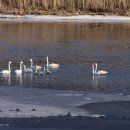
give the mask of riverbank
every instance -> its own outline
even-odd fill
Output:
[[[61,91],[40,89],[33,89],[10,87],[2,87],[1,85],[0,94],[0,130],[4,128],[7,130],[10,128],[45,128],[54,129],[52,128],[61,129],[70,129],[70,130],[74,129],[97,130],[109,130],[109,129],[113,130],[117,129],[119,130],[130,129],[130,100],[129,102],[130,96],[128,95],[118,94],[112,95],[114,94],[93,94],[81,92],[69,91]]]
[[[111,14],[122,15],[129,15],[130,11],[129,13],[130,4],[129,0],[119,0],[121,1],[113,0],[73,0],[27,0],[22,0],[18,1],[12,0],[3,0],[1,1],[0,2],[0,13],[5,14],[25,15],[64,15],[68,16],[69,15],[78,15],[85,14],[83,15],[90,14],[101,14],[103,15],[108,14],[113,15]]]

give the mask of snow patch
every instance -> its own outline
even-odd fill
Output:
[[[18,15],[6,15],[0,14],[0,21],[26,21],[41,22],[130,22],[130,17],[126,16],[111,16],[95,15],[87,15],[71,16],[63,16],[47,15],[26,15],[22,16]]]

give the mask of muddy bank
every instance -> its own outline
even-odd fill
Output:
[[[121,11],[117,12],[106,12],[98,11],[96,12],[90,11],[74,10],[45,10],[35,9],[33,10],[29,9],[31,10],[27,10],[11,9],[10,10],[7,8],[3,9],[0,11],[0,14],[6,15],[5,14],[19,15],[23,16],[24,15],[42,15],[40,16],[44,15],[48,15],[63,16],[71,16],[86,15],[94,15],[92,16],[97,15],[112,16],[130,16],[130,12],[129,11],[121,12],[123,11],[119,12]]]

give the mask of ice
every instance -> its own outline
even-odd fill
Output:
[[[106,94],[100,93],[100,94],[84,92],[82,91],[53,90],[44,89],[28,88],[8,87],[2,87],[1,85],[0,90],[0,117],[20,118],[22,117],[26,118],[27,117],[41,117],[52,116],[65,115],[69,112],[70,112],[72,116],[76,116],[80,115],[92,117],[96,117],[97,118],[106,115],[101,115],[97,113],[95,114],[88,111],[82,109],[77,106],[80,106],[89,103],[113,101],[130,101],[130,95],[110,94]],[[17,107],[20,111],[16,111]]]
[[[47,15],[22,15],[24,16],[16,15],[6,15],[0,14],[0,21],[27,21],[42,22],[130,22],[130,17],[126,16],[111,16],[95,15],[87,15],[71,16],[63,16]]]

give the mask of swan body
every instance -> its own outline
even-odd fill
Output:
[[[53,63],[49,64],[49,60],[48,57],[46,57],[47,63],[46,65],[50,68],[53,69],[57,69],[61,66],[58,64]]]
[[[101,70],[97,71],[97,67],[98,65],[96,62],[93,66],[92,64],[92,71],[93,75],[105,75],[109,73],[107,71]]]
[[[12,62],[10,61],[9,60],[8,66],[8,70],[4,70],[0,72],[2,74],[7,74],[7,75],[11,73],[11,69],[10,66]]]
[[[1,71],[1,74],[8,74],[12,73],[8,70],[5,70]]]
[[[35,65],[37,66],[34,67],[37,67],[37,70],[41,70],[43,67]]]
[[[24,69],[23,67],[23,72],[28,73],[32,72],[32,69],[31,68],[27,68],[26,65],[23,65]]]
[[[18,74],[22,74],[22,67],[23,61],[21,61],[20,64],[20,70],[15,70],[15,73]]]
[[[49,63],[49,68],[56,69],[57,69],[61,66],[59,64],[51,63],[50,65]]]
[[[44,65],[44,70],[43,71],[39,71],[38,68],[38,66],[36,66],[35,69],[35,73],[33,74],[38,75],[44,75],[45,73],[45,67]]]
[[[103,75],[108,74],[108,72],[103,70],[101,70],[94,73],[96,75]]]

